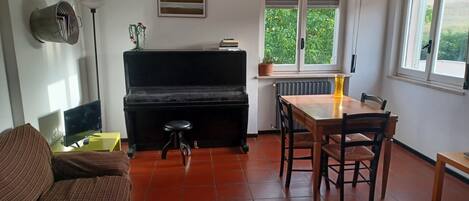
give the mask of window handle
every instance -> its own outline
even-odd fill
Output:
[[[421,48],[423,49],[421,50],[427,49],[427,53],[430,54],[432,50],[432,40],[429,40],[428,44],[427,44]]]
[[[300,43],[300,47],[302,51],[305,47],[305,42],[304,38],[301,38]]]
[[[352,55],[351,66],[351,73],[355,73],[356,69],[356,63],[357,55],[355,54]]]

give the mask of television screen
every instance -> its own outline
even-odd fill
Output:
[[[65,111],[64,114],[64,122],[65,128],[64,145],[69,146],[93,134],[101,129],[101,115],[100,102],[99,100]]]

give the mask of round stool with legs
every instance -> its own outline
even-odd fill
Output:
[[[166,159],[167,157],[167,153],[170,148],[171,144],[173,144],[175,148],[179,148],[182,156],[183,164],[186,165],[186,156],[190,156],[191,154],[191,148],[184,136],[185,135],[184,131],[187,131],[192,129],[192,125],[190,122],[183,120],[177,120],[175,121],[171,121],[164,125],[164,130],[168,132],[170,132],[169,140],[165,145],[162,150],[162,159]]]

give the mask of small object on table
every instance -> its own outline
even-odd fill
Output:
[[[469,173],[469,162],[467,154],[469,153],[465,153],[459,152],[461,153],[438,153],[437,155],[437,159],[435,167],[435,176],[434,181],[432,201],[441,201],[445,170],[446,164],[448,164],[466,173]]]
[[[88,145],[89,143],[89,138],[85,138],[83,142],[84,145]]]
[[[131,41],[135,46],[134,50],[139,50],[144,48],[146,36],[146,26],[142,25],[144,24],[140,22],[137,24],[130,24],[129,27],[129,36]]]
[[[162,159],[166,159],[168,150],[170,149],[170,145],[174,143],[174,148],[179,148],[181,153],[183,164],[185,167],[186,163],[186,156],[190,156],[191,154],[191,148],[184,137],[184,131],[190,130],[192,129],[192,125],[190,122],[182,120],[178,120],[176,121],[172,121],[164,125],[164,130],[171,133],[169,137],[170,140],[165,145],[162,150]]]
[[[337,98],[342,98],[344,95],[344,87],[345,75],[343,74],[336,74],[335,77],[335,81],[334,86],[335,84],[334,97]]]
[[[469,158],[469,152],[465,152],[464,155],[468,160]]]
[[[234,39],[224,39],[220,42],[218,50],[233,51],[239,51],[239,41]]]

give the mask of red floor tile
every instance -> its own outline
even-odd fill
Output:
[[[212,174],[189,174],[185,176],[184,181],[184,186],[213,186],[214,184],[214,178]]]
[[[132,200],[137,201],[171,201],[175,200],[208,201],[214,200],[219,201],[310,201],[313,192],[310,172],[293,172],[289,189],[284,187],[285,177],[279,177],[280,141],[279,137],[275,135],[262,135],[257,138],[249,138],[250,152],[244,155],[238,147],[228,148],[194,149],[188,165],[183,167],[179,150],[171,150],[168,154],[168,160],[162,160],[159,151],[143,151],[137,153],[135,159],[131,160]],[[434,174],[433,171],[434,167],[394,144],[387,195],[384,201],[430,201]],[[443,194],[443,200],[456,201],[467,201],[469,196],[469,186],[451,176],[446,175]],[[367,184],[360,184],[355,188],[347,184],[344,189],[346,201],[359,201],[368,200],[369,188]],[[320,191],[322,201],[338,201],[338,190],[333,185],[328,192],[323,184]],[[379,169],[375,197],[377,201],[381,191],[381,169]],[[294,164],[294,168],[311,168],[310,161],[301,161]],[[309,150],[296,152],[296,155],[309,155]],[[330,170],[330,178],[335,179],[336,175]],[[352,174],[347,173],[347,178]]]
[[[214,186],[198,186],[194,187],[185,187],[184,190],[183,195],[183,199],[181,200],[188,201],[216,201],[217,199],[216,194],[216,190]]]
[[[249,188],[250,187],[246,184],[230,184],[226,185],[217,185],[216,190],[217,188],[217,197],[219,201],[244,201],[251,200],[252,198]]]
[[[156,188],[154,189],[149,189],[146,198],[147,201],[180,201],[182,198],[183,193],[183,189],[181,188]]]
[[[284,198],[286,197],[284,192],[283,191],[282,186],[280,183],[274,182],[276,183],[265,183],[253,184],[249,184],[252,194],[252,195],[254,199],[273,198]]]
[[[243,171],[240,169],[236,170],[232,170],[215,172],[215,184],[217,185],[236,184],[246,184],[246,180]]]
[[[213,164],[214,170],[217,172],[223,171],[236,170],[241,170],[241,165],[240,161],[236,160],[232,161],[214,161]]]
[[[132,187],[132,200],[145,200],[145,196],[150,184],[151,180],[151,176],[143,175],[131,175]]]
[[[250,183],[265,183],[280,182],[280,177],[279,179],[278,171],[274,171],[273,169],[247,169],[246,171],[245,169],[246,178],[249,184]]]

